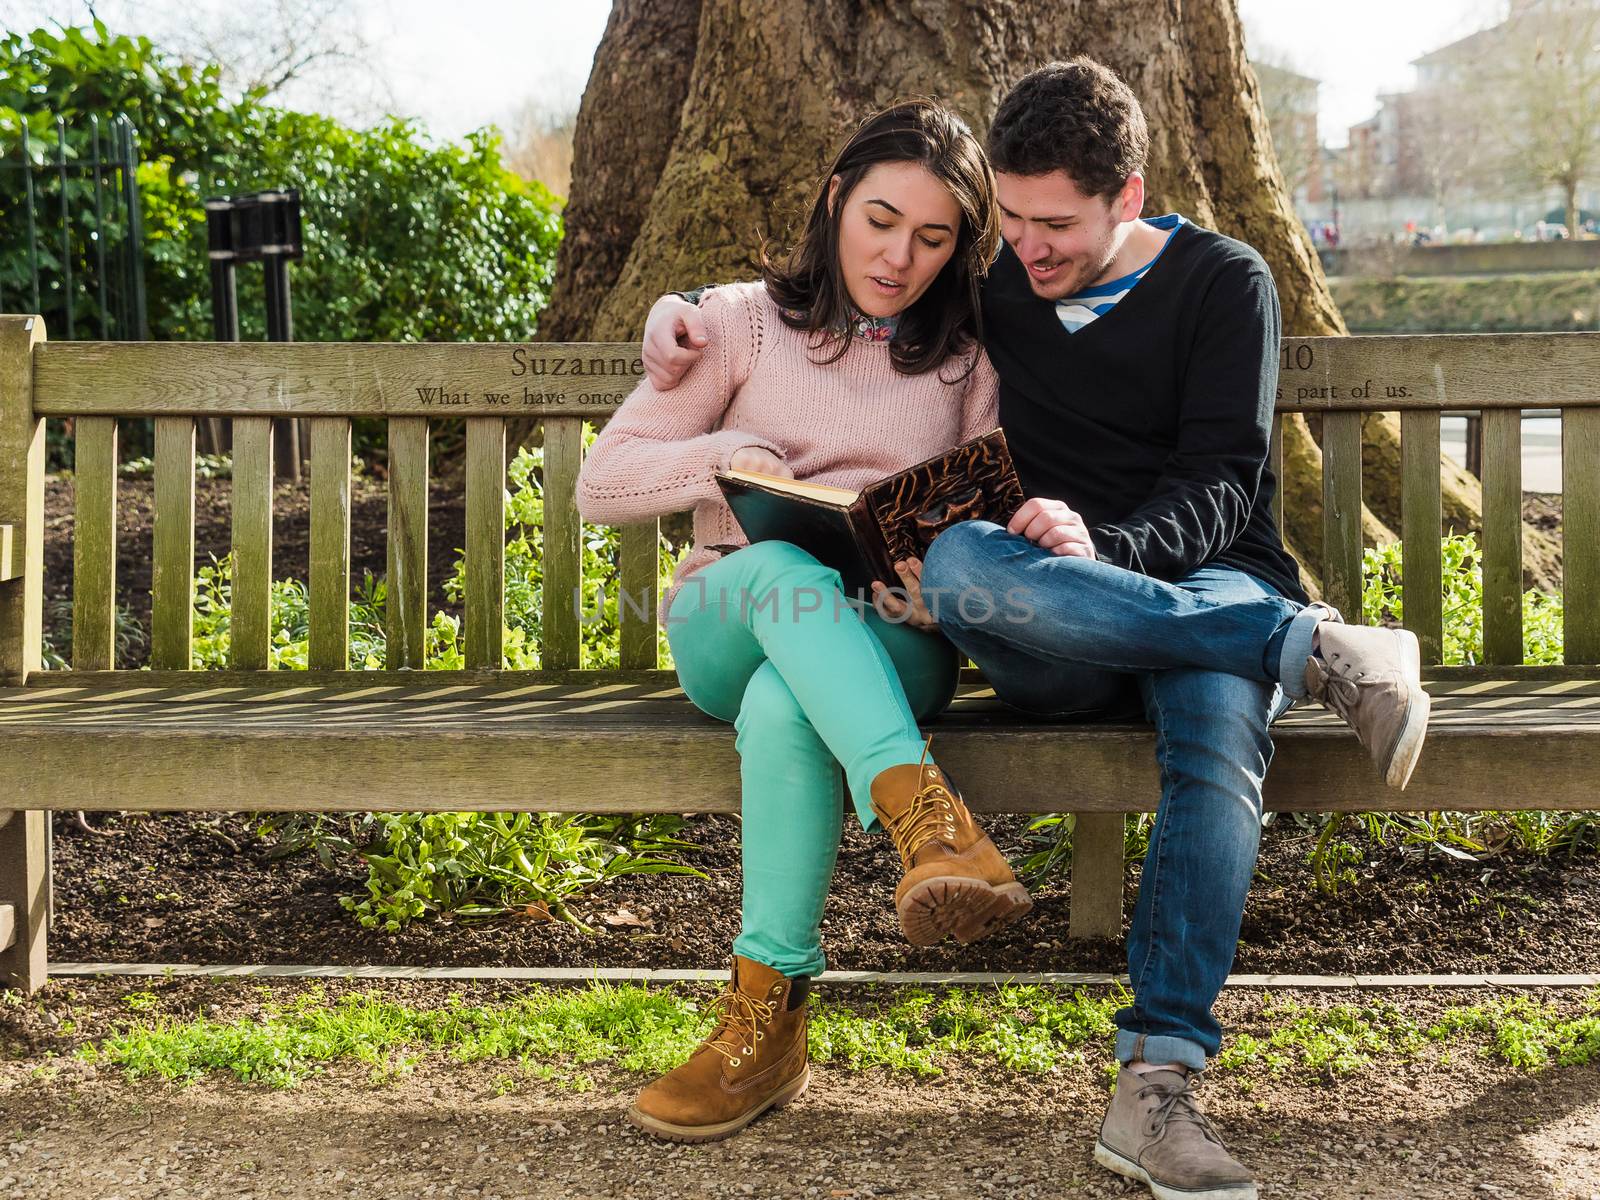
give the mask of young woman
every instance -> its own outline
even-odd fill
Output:
[[[903,931],[913,944],[976,939],[1022,916],[1032,902],[928,752],[916,723],[943,710],[955,691],[960,657],[933,622],[874,584],[879,606],[843,595],[839,573],[786,541],[748,544],[713,480],[718,469],[744,469],[854,489],[937,454],[996,426],[996,379],[979,345],[978,283],[999,244],[993,177],[978,143],[960,119],[933,102],[913,101],[874,114],[850,137],[821,182],[802,235],[782,263],[763,258],[763,282],[715,288],[701,304],[709,341],[698,361],[671,392],[640,383],[597,438],[578,476],[578,506],[586,520],[623,524],[693,507],[695,540],[660,608],[683,689],[699,709],[736,727],[743,803],[743,909],[731,984],[717,1002],[719,1026],[686,1063],[644,1088],[628,1115],[637,1126],[666,1138],[703,1142],[732,1135],[765,1110],[795,1099],[807,1083],[805,999],[809,979],[824,968],[819,927],[838,849],[844,782],[865,829],[889,831],[906,869],[895,896]]]

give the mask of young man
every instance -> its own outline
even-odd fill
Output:
[[[1429,712],[1415,636],[1404,631],[1346,626],[1331,607],[1309,603],[1269,513],[1277,482],[1266,463],[1276,390],[1281,318],[1270,271],[1252,248],[1172,215],[1142,220],[1148,132],[1136,97],[1109,69],[1082,57],[1030,73],[1001,102],[988,137],[1006,243],[984,287],[985,346],[1001,378],[1000,417],[1028,500],[1005,525],[970,521],[948,529],[902,571],[903,592],[881,591],[879,610],[925,627],[936,625],[981,668],[1003,702],[1031,713],[1078,718],[1145,716],[1156,727],[1162,791],[1127,945],[1133,1003],[1117,1014],[1118,1085],[1094,1152],[1104,1166],[1148,1183],[1159,1198],[1245,1200],[1257,1194],[1250,1172],[1230,1156],[1196,1104],[1194,1085],[1222,1036],[1211,1008],[1231,966],[1259,844],[1263,780],[1273,752],[1268,726],[1299,697],[1320,699],[1350,723],[1390,785],[1403,788],[1419,755]],[[651,312],[643,356],[657,386],[668,385],[694,359],[704,331],[693,306],[669,296]]]

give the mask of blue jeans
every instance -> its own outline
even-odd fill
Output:
[[[1263,781],[1274,750],[1267,728],[1305,692],[1303,675],[1316,624],[1333,613],[1323,605],[1297,605],[1245,571],[1213,564],[1173,584],[1098,561],[1053,554],[991,522],[971,520],[946,529],[928,548],[921,576],[924,598],[946,635],[980,667],[1002,702],[1027,712],[1059,718],[1100,719],[1144,715],[1155,727],[1162,788],[1128,940],[1128,965],[1134,1000],[1118,1013],[1117,1060],[1179,1063],[1198,1071],[1220,1047],[1221,1029],[1211,1010],[1230,969],[1259,846]]]

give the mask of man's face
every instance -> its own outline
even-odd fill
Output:
[[[1026,268],[1033,292],[1042,299],[1059,300],[1095,283],[1105,275],[1125,240],[1129,192],[1137,187],[1142,207],[1142,178],[1133,175],[1121,195],[1112,199],[1085,195],[1063,170],[1040,176],[1023,176],[996,172],[996,185],[1002,220],[1002,235]]]

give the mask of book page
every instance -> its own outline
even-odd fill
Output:
[[[829,485],[796,480],[760,472],[740,470],[718,472],[725,477],[759,485],[769,489],[802,495],[826,502],[846,506],[854,502],[859,493],[850,489]]]

